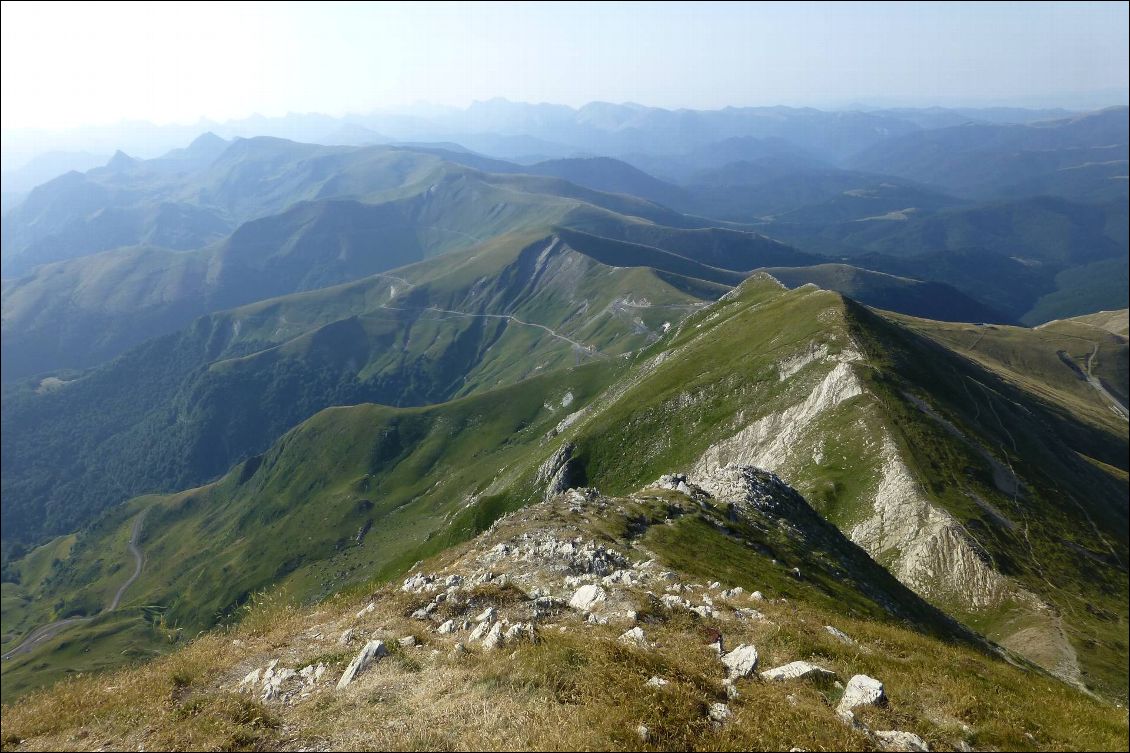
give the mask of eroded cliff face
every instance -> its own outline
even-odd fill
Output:
[[[857,544],[921,597],[966,618],[1001,611],[1011,616],[988,636],[1068,681],[1078,683],[1081,675],[1073,650],[1054,608],[1013,579],[1003,575],[962,523],[927,494],[900,452],[890,429],[874,415],[880,400],[869,392],[858,371],[865,367],[859,349],[850,344],[834,352],[824,344],[813,344],[781,359],[778,365],[780,380],[806,380],[813,385],[804,397],[784,408],[758,417],[704,450],[689,473],[693,479],[731,464],[752,465],[772,471],[807,494],[816,484],[829,442],[856,449],[867,478],[857,479],[855,497],[839,499],[833,521]],[[830,431],[852,436],[830,437]]]

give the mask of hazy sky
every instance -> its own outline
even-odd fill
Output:
[[[460,106],[492,97],[579,105],[594,100],[701,108],[766,104],[835,105],[857,100],[887,103],[983,104],[1000,101],[1051,104],[1062,94],[1128,87],[1128,3],[817,4],[805,3],[409,4],[200,3],[50,4],[5,2],[2,6],[2,124],[5,129],[103,124],[127,119],[189,123],[205,117],[221,121],[254,113],[319,112],[342,115],[422,101]]]

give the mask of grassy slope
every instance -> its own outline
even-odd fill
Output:
[[[460,510],[518,459],[542,452],[543,437],[569,412],[587,403],[607,384],[618,365],[602,363],[534,379],[516,387],[427,408],[399,409],[370,405],[325,410],[279,440],[269,452],[242,464],[215,484],[167,497],[149,497],[132,504],[148,507],[143,543],[148,565],[132,589],[130,602],[157,606],[167,624],[194,633],[233,612],[253,592],[282,580],[294,594],[307,598],[328,595],[349,583],[403,570],[421,556],[472,535],[520,500],[507,496],[488,496],[470,510]],[[40,620],[84,609],[88,578],[116,560],[106,554],[106,541],[120,539],[129,526],[116,507],[83,534],[56,578],[28,596],[56,608],[38,610]],[[28,683],[55,677],[36,673],[42,663],[65,666],[72,641],[90,641],[97,624],[77,627],[31,654],[4,664],[5,687],[22,688]],[[70,669],[91,668],[111,659],[119,649],[117,637],[113,643],[96,642],[92,653]],[[160,648],[163,634],[138,632],[134,652]],[[134,627],[140,628],[146,613],[128,608]],[[368,521],[372,527],[357,545],[357,533]]]
[[[678,355],[630,387],[617,402],[577,430],[578,458],[588,482],[613,492],[627,490],[672,469],[689,468],[706,448],[758,417],[802,400],[823,375],[815,366],[785,382],[778,379],[776,361],[814,341],[827,343],[834,353],[852,339],[869,343],[867,381],[872,393],[844,403],[820,417],[782,470],[843,530],[849,530],[867,515],[881,472],[876,450],[883,435],[892,435],[927,495],[957,518],[1002,570],[1061,609],[1091,683],[1111,693],[1125,693],[1125,675],[1118,666],[1126,651],[1122,600],[1127,592],[1125,534],[1125,480],[1096,469],[1082,455],[1125,470],[1126,436],[1083,424],[1062,409],[1005,384],[994,375],[915,339],[906,330],[888,325],[826,293],[797,291],[785,297],[747,282],[740,299],[729,298],[688,320],[666,348],[684,346]],[[938,601],[1000,640],[1023,629],[1024,619],[1003,607],[999,622],[962,606],[940,593]],[[1026,498],[1013,500],[994,486],[991,466],[976,449],[977,443],[1010,462],[1027,485]],[[976,443],[958,441],[905,397],[908,389],[924,396]],[[1027,524],[1028,536],[998,523],[972,501],[971,493]],[[1002,422],[999,428],[985,422],[990,413]],[[970,396],[966,383],[980,394]]]
[[[1126,559],[1125,483],[1080,458],[1084,455],[1125,471],[1126,439],[1081,422],[1067,409],[1043,400],[912,332],[826,292],[807,289],[786,292],[770,280],[756,277],[710,308],[689,317],[677,330],[625,362],[601,363],[433,408],[402,410],[365,406],[325,411],[284,437],[268,454],[209,487],[169,497],[150,512],[146,550],[151,562],[178,560],[178,570],[149,569],[137,587],[183,625],[204,625],[257,588],[280,579],[291,592],[308,596],[333,592],[352,578],[401,572],[417,557],[473,533],[500,512],[538,498],[533,472],[561,441],[546,442],[547,433],[565,413],[591,403],[589,412],[563,433],[574,442],[580,479],[610,493],[629,492],[663,473],[692,466],[701,453],[750,421],[802,402],[831,368],[818,359],[785,380],[777,364],[820,343],[832,354],[862,346],[866,365],[856,368],[868,391],[818,415],[800,439],[801,453],[789,456],[781,469],[834,524],[847,531],[868,512],[881,471],[875,443],[891,436],[927,496],[959,520],[1001,571],[1051,603],[1076,649],[1086,682],[1108,694],[1124,694]],[[995,611],[969,611],[943,592],[934,600],[993,637],[1004,638],[1032,625],[1033,614],[1008,603]],[[1025,494],[1014,499],[997,490],[985,451],[1008,461],[1025,483]],[[968,439],[960,440],[906,397],[908,392],[921,394]],[[1024,524],[1024,531],[988,515],[971,494]],[[347,543],[370,515],[375,523],[359,548]],[[575,395],[568,409],[546,407],[560,405],[567,389]],[[453,520],[443,518],[471,500],[478,500]],[[808,443],[820,441],[820,458]]]
[[[337,287],[265,301],[202,319],[178,334],[150,342],[56,390],[44,392],[27,382],[5,393],[4,428],[22,441],[5,444],[5,520],[9,538],[19,530],[64,531],[89,519],[89,513],[140,492],[183,488],[214,478],[242,458],[261,451],[288,429],[326,406],[370,402],[397,405],[429,404],[518,381],[539,373],[624,352],[653,340],[665,322],[677,322],[706,297],[718,297],[722,287],[642,268],[609,268],[559,242],[543,255],[552,240],[532,232],[507,235],[443,260],[424,263]],[[73,458],[60,473],[58,457]]]
[[[1007,316],[965,295],[950,285],[891,275],[842,264],[824,264],[807,267],[793,268],[770,267],[763,270],[791,288],[810,283],[827,290],[833,290],[872,307],[944,321],[1007,322]]]
[[[336,596],[312,612],[265,599],[235,628],[204,635],[167,657],[107,676],[79,678],[4,707],[4,749],[38,750],[77,747],[168,749],[599,749],[866,750],[873,745],[856,730],[835,720],[832,710],[843,692],[828,682],[765,683],[741,679],[737,699],[727,699],[720,663],[702,636],[719,628],[729,646],[756,644],[762,668],[805,659],[835,671],[842,681],[857,672],[881,679],[890,700],[885,708],[859,710],[859,717],[873,729],[902,729],[922,736],[935,751],[963,745],[984,749],[1116,749],[1126,744],[1126,713],[1036,672],[1022,670],[963,642],[933,637],[882,617],[882,610],[859,612],[804,580],[789,579],[764,547],[792,547],[806,566],[814,554],[774,525],[737,525],[721,506],[694,507],[664,526],[674,507],[688,507],[679,496],[642,496],[579,514],[545,503],[507,520],[483,537],[421,563],[422,571],[470,574],[477,556],[528,531],[584,536],[635,557],[652,556],[682,582],[718,577],[728,586],[762,589],[769,600],[755,604],[768,620],[701,619],[687,611],[661,609],[638,588],[623,589],[652,645],[640,650],[616,640],[627,624],[588,625],[568,609],[541,622],[538,643],[514,643],[502,651],[453,653],[451,644],[465,635],[439,636],[405,615],[426,599],[387,586],[364,598]],[[320,661],[329,664],[326,680],[309,695],[288,705],[265,703],[233,689],[244,673],[273,659],[293,668]],[[393,651],[342,692],[329,689],[357,647],[339,648],[335,638],[349,627],[384,638]],[[485,586],[466,590],[466,606],[443,606],[457,617],[491,606],[513,620],[523,619],[526,595],[521,588]],[[735,717],[719,730],[708,723],[707,707],[725,701]],[[846,646],[823,629],[831,623],[856,641]],[[401,649],[394,639],[413,634],[423,647]],[[701,552],[710,552],[719,562],[719,570],[705,567]],[[376,610],[358,619],[353,613],[372,600]],[[662,689],[645,684],[654,675],[669,681]],[[646,724],[651,742],[641,743],[636,728]],[[527,565],[517,577],[532,575]]]
[[[940,342],[948,348],[969,358],[999,374],[1010,382],[1050,403],[1065,406],[1082,420],[1106,430],[1115,436],[1125,433],[1126,425],[1094,389],[1058,355],[1061,351],[1075,362],[1079,369],[1085,369],[1089,360],[1096,376],[1104,380],[1115,394],[1126,395],[1128,351],[1125,338],[1093,326],[1078,324],[1073,320],[1050,323],[1034,329],[993,325],[950,324],[895,315],[897,321]]]

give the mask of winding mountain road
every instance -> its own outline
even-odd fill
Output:
[[[434,307],[400,307],[383,305],[379,308],[401,311],[428,311],[472,318],[488,318],[508,320],[517,324],[541,329],[553,337],[566,342],[589,357],[607,359],[607,354],[601,353],[591,346],[579,342],[559,333],[544,325],[525,321],[511,315],[501,314],[471,313]]]
[[[36,628],[16,647],[2,655],[2,659],[6,660],[23,653],[28,653],[37,646],[54,637],[67,628],[75,624],[91,621],[97,616],[117,609],[124,594],[140,575],[143,567],[144,557],[137,544],[146,510],[142,510],[134,521],[128,543],[128,547],[135,559],[135,570],[118,589],[109,606],[97,615],[84,617],[73,617],[60,620]]]
[[[1098,353],[1099,344],[1095,343],[1092,351],[1086,358],[1085,367],[1086,365],[1085,377],[1088,383],[1102,396],[1108,401],[1112,409],[1125,420],[1130,420],[1130,410],[1117,399],[1106,387],[1099,378],[1095,377],[1092,372],[1092,361]]]

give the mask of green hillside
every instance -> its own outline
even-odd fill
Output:
[[[366,404],[322,411],[214,484],[170,496],[135,500],[125,511],[146,509],[144,544],[147,566],[130,599],[190,633],[230,614],[250,593],[274,583],[298,599],[317,599],[353,583],[402,573],[416,560],[476,534],[505,512],[540,499],[547,484],[595,486],[608,495],[627,494],[674,470],[703,477],[730,463],[749,463],[774,470],[804,493],[813,507],[913,591],[975,630],[1064,679],[1110,696],[1125,697],[1126,434],[1087,420],[1052,389],[1039,394],[909,328],[830,293],[807,287],[789,291],[759,274],[628,358],[599,361],[431,407],[397,409]],[[81,575],[129,521],[120,507],[82,534],[54,580],[23,595],[35,604],[63,606],[24,621],[29,624],[64,614],[90,578]],[[79,642],[95,657],[107,656],[92,629],[125,614],[108,614],[6,664],[6,684],[32,682],[28,669]],[[1030,345],[1017,328],[1017,347],[1046,347],[1041,335]]]
[[[874,219],[864,222],[806,225],[777,223],[766,226],[764,231],[801,249],[832,256],[872,270],[950,285],[1019,322],[1033,324],[1097,310],[1125,307],[1129,294],[1124,272],[1127,262],[1127,203],[1082,204],[1057,198],[1041,197]]]
[[[3,432],[21,441],[3,443],[4,540],[31,540],[80,527],[96,512],[141,492],[178,489],[211,480],[242,458],[261,452],[293,425],[330,406],[374,401],[390,405],[426,405],[579,363],[605,359],[646,344],[708,299],[721,295],[727,287],[642,267],[609,267],[574,249],[558,236],[507,235],[466,252],[339,286],[273,299],[200,319],[178,333],[149,341],[105,365],[70,379],[25,380],[4,391]]]

